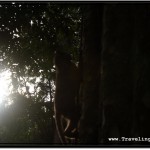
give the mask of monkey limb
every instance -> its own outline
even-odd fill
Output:
[[[77,102],[77,96],[79,88],[79,74],[78,69],[75,64],[71,62],[71,57],[68,55],[60,52],[56,52],[55,60],[56,72],[56,85],[55,100],[54,105],[55,103],[55,115],[56,125],[59,136],[62,143],[67,143],[65,136],[70,137],[77,138],[77,129],[80,113],[79,108]],[[65,118],[66,122],[65,127],[63,124],[63,118]]]
[[[55,112],[55,116],[56,128],[58,132],[59,140],[60,138],[61,143],[67,143],[67,142],[64,135],[63,131],[63,127],[61,119],[61,114],[56,111]]]

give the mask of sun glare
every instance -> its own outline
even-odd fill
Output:
[[[11,72],[7,70],[8,71],[5,71],[1,73],[0,74],[0,103],[2,103],[2,102],[5,98],[7,96],[10,94],[10,90],[9,86],[11,82]]]

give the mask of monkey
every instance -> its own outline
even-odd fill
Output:
[[[55,120],[56,126],[57,131],[62,144],[68,143],[66,139],[68,139],[66,137],[74,138],[77,139],[78,133],[77,129],[80,116],[80,107],[78,106],[77,97],[79,89],[80,84],[79,77],[79,70],[77,66],[71,61],[71,57],[70,55],[63,52],[57,51],[56,51],[54,59],[54,63],[56,68],[56,87],[54,103]]]

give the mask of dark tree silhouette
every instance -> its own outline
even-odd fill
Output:
[[[142,144],[148,143],[147,141],[143,142],[139,141],[122,141],[122,137],[133,138],[142,137],[147,138],[149,135],[149,92],[149,46],[148,38],[149,30],[149,4],[134,4],[102,3],[98,5],[85,5],[83,8],[83,45],[82,49],[83,69],[83,80],[81,89],[82,115],[80,125],[80,142],[86,144],[126,144]],[[119,140],[113,141],[109,141],[108,138],[119,138]]]

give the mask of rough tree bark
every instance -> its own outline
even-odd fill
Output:
[[[104,141],[107,142],[109,137],[120,137],[124,136],[126,137],[130,137],[130,131],[132,124],[132,85],[132,59],[133,47],[132,43],[133,39],[133,23],[132,6],[126,5],[117,5],[106,5],[104,12],[103,45],[102,60],[103,64],[102,69],[103,74],[102,75],[102,88],[103,113],[103,120],[105,120],[102,128],[103,136]]]
[[[85,144],[93,144],[98,143],[98,139],[99,135],[98,135],[100,123],[99,118],[100,118],[99,109],[99,102],[100,94],[99,96],[100,68],[101,47],[101,38],[102,26],[101,28],[102,22],[102,14],[103,10],[102,5],[85,5],[83,8],[83,57],[82,55],[83,61],[83,80],[82,87],[81,92],[82,90],[82,96],[81,100],[82,104],[82,114],[80,124],[80,132],[79,130],[80,136],[80,143]]]
[[[82,57],[83,61],[83,79],[81,91],[82,113],[79,132],[80,136],[80,143],[85,144],[115,144],[108,141],[108,137],[139,137],[137,136],[149,137],[150,135],[150,82],[150,44],[149,40],[150,26],[150,4],[115,4],[108,4],[88,5],[84,6],[83,12],[84,10],[83,23],[84,27],[83,36],[83,53]],[[122,142],[116,142],[120,144]]]

